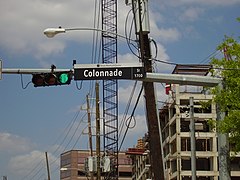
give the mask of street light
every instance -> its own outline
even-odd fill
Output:
[[[60,33],[64,33],[67,31],[65,29],[61,28],[48,28],[44,30],[44,34],[48,37],[51,38],[55,36],[56,34]]]
[[[85,27],[81,28],[64,28],[60,27],[58,28],[48,28],[44,30],[44,34],[48,37],[51,38],[60,33],[64,33],[68,31],[72,31],[83,30],[89,31],[90,30],[95,31],[108,32],[100,29],[92,28],[83,28]],[[114,32],[113,34],[115,34]]]

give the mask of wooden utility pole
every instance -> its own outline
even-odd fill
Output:
[[[48,180],[50,180],[50,171],[48,159],[48,155],[46,151],[45,154],[47,167]]]
[[[87,103],[87,107],[88,121],[88,129],[89,143],[90,152],[90,156],[93,156],[92,140],[92,136],[91,125],[91,115],[90,108],[89,97],[89,93],[86,97]]]
[[[100,110],[99,106],[100,102],[99,97],[99,84],[100,83],[96,82],[95,91],[96,89],[96,148],[97,164],[97,180],[101,180],[101,176],[100,159]]]
[[[88,121],[88,130],[89,142],[90,152],[90,156],[93,157],[93,153],[92,142],[92,137],[91,122],[91,115],[90,108],[89,97],[89,93],[86,97],[87,101],[87,107]],[[90,172],[90,174],[91,180],[93,180],[93,172]]]
[[[154,86],[153,82],[143,82],[143,85],[145,93],[146,109],[147,117],[148,131],[150,142],[150,151],[151,163],[153,175],[153,180],[164,180],[164,170],[162,152],[162,145],[160,137],[160,125],[157,108],[156,103]],[[143,62],[146,72],[152,72],[152,65],[151,56],[150,43],[148,35],[150,31],[149,29],[148,8],[148,0],[134,0],[133,6],[133,10],[136,22],[135,21],[136,29],[136,34],[138,35],[139,39],[140,50],[141,60]]]

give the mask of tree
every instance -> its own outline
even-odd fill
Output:
[[[220,122],[218,122],[217,126],[219,131],[223,133],[229,133],[229,141],[231,145],[233,151],[238,152],[240,151],[240,44],[236,40],[231,37],[226,37],[222,44],[218,45],[218,50],[223,51],[224,57],[220,59],[214,57],[211,62],[213,66],[213,75],[217,76],[221,76],[223,79],[223,90],[218,87],[213,89],[213,94],[215,94],[215,99],[214,97],[215,102],[220,105],[220,110],[227,113],[224,120]]]

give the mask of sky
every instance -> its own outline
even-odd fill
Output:
[[[0,83],[0,164],[0,177],[7,176],[9,180],[40,180],[47,179],[47,174],[45,158],[45,152],[48,152],[52,179],[59,179],[59,157],[62,152],[74,149],[88,149],[86,105],[86,96],[89,92],[92,115],[92,125],[94,134],[94,117],[95,110],[93,81],[76,82],[72,80],[71,85],[51,87],[43,87],[35,88],[31,82],[32,75],[3,74]],[[37,0],[5,1],[1,0],[0,5],[0,57],[4,68],[49,68],[53,64],[58,68],[71,69],[73,60],[80,64],[90,64],[99,60],[98,55],[93,56],[93,39],[93,31],[70,31],[65,34],[60,34],[53,38],[47,38],[43,33],[44,29],[51,27],[61,27],[65,28],[80,27],[101,27],[96,25],[99,9],[94,0]],[[152,55],[161,61],[186,64],[208,64],[211,56],[220,54],[216,49],[226,35],[238,38],[240,25],[235,18],[239,17],[240,0],[173,0],[169,1],[157,0],[149,0],[150,32],[149,36],[156,42],[156,46],[152,43]],[[136,111],[134,120],[121,149],[124,150],[135,145],[138,138],[142,137],[147,132],[144,100],[141,98]],[[125,25],[127,24],[126,33],[135,39],[134,28],[131,30],[132,14],[127,16],[132,6],[125,6],[125,0],[120,0],[118,4],[118,33],[125,36]],[[122,120],[135,82],[130,80],[119,80],[119,125]],[[118,63],[138,62],[137,58],[130,50],[125,39],[118,37]],[[171,73],[174,66],[163,63],[154,63],[154,71],[158,73]],[[163,84],[155,84],[158,103],[164,101],[166,97]],[[141,87],[141,82],[138,82],[127,117],[129,118]],[[157,103],[159,109],[163,104]],[[135,46],[131,46],[133,51]]]

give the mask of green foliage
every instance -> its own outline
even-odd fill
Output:
[[[211,107],[212,101],[210,100],[206,101],[199,101],[199,105],[200,104],[202,109],[207,109]]]
[[[240,45],[237,41],[230,37],[226,37],[223,43],[217,49],[223,51],[225,56],[221,59],[213,58],[211,64],[213,65],[214,69],[213,73],[215,76],[219,76],[223,78],[223,90],[218,87],[213,89],[213,94],[216,95],[214,100],[220,105],[220,111],[226,112],[226,116],[223,121],[218,124],[218,130],[224,133],[230,133],[230,141],[233,146],[232,146],[235,151],[240,151]]]
[[[216,125],[216,120],[211,119],[207,119],[209,120],[207,121],[210,129],[212,129],[210,130],[216,129],[217,123]]]

